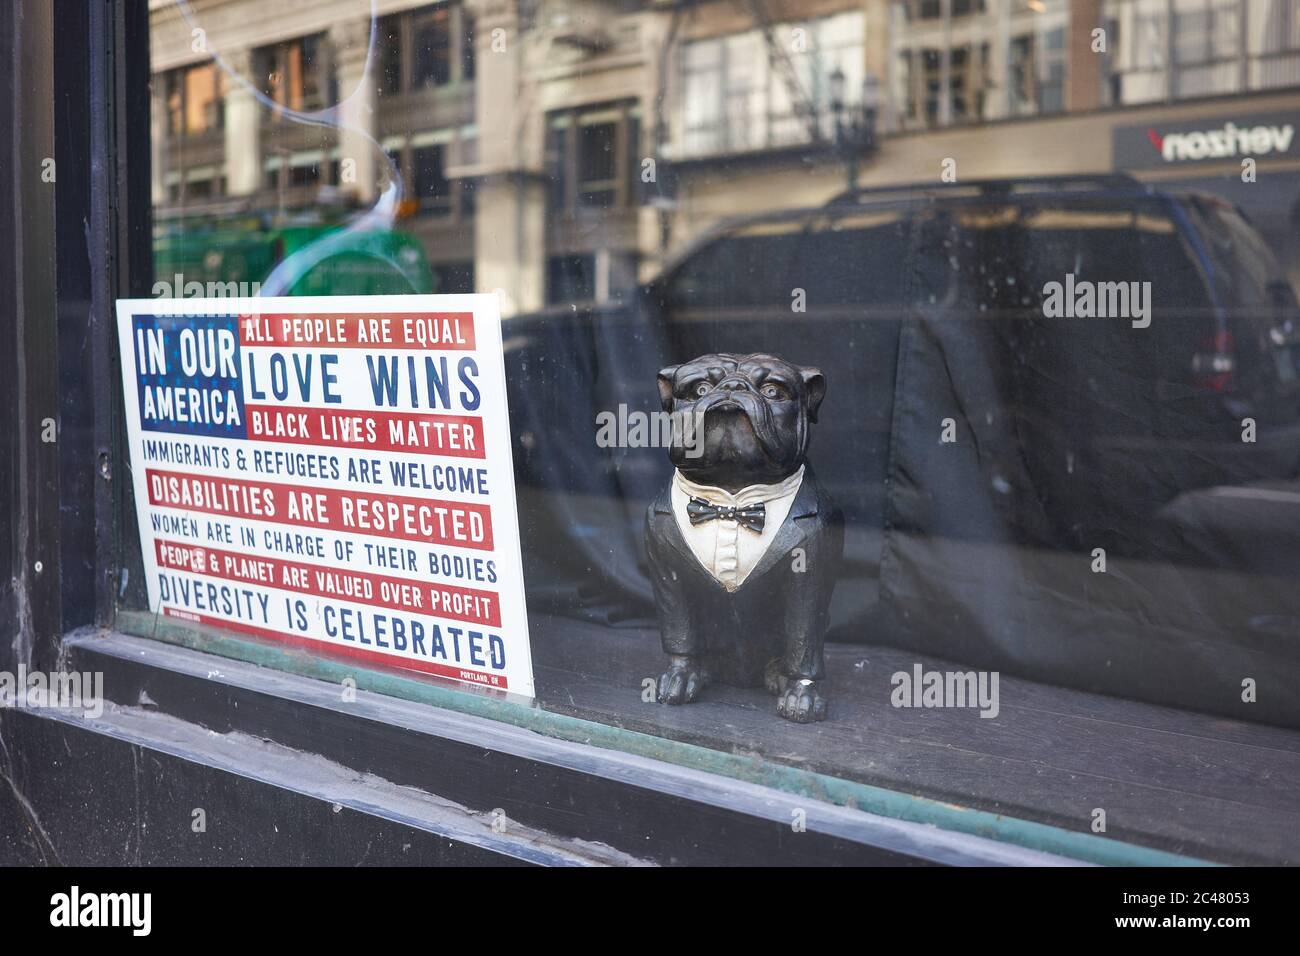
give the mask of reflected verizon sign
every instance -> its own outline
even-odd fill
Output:
[[[1159,122],[1137,126],[1117,127],[1113,134],[1114,168],[1147,168],[1194,163],[1297,155],[1294,112],[1242,116],[1233,118],[1171,123]]]

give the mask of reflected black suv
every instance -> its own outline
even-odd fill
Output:
[[[817,441],[837,449],[838,479],[849,498],[861,498],[861,482],[884,483],[884,469],[864,469],[867,460],[882,463],[900,422],[896,402],[934,412],[930,428],[939,437],[938,420],[951,417],[979,440],[991,419],[1012,423],[1015,449],[1044,498],[1045,519],[1076,529],[1141,546],[1151,529],[1134,525],[1190,489],[1294,477],[1300,460],[1300,331],[1293,291],[1263,240],[1232,206],[1211,196],[1154,190],[1122,175],[1081,179],[1060,178],[857,191],[822,208],[758,217],[724,225],[689,249],[644,295],[675,354],[765,347],[823,367],[834,386],[836,405]],[[915,394],[898,377],[900,334],[909,319],[946,364],[953,405],[935,393]],[[1109,476],[1091,489],[1079,477],[1091,468]],[[868,522],[884,516],[872,506],[859,515]]]
[[[1300,725],[1300,324],[1295,295],[1266,244],[1236,209],[1213,196],[1153,188],[1122,176],[1007,181],[856,191],[821,207],[728,221],[701,238],[626,305],[511,319],[507,339],[520,487],[536,489],[539,507],[525,517],[526,531],[542,529],[547,552],[529,582],[571,577],[573,606],[626,616],[649,601],[637,554],[641,509],[667,477],[667,457],[660,448],[596,448],[592,422],[603,409],[654,410],[656,368],[708,352],[770,352],[824,370],[829,385],[809,457],[846,517],[846,564],[832,610],[832,639],[897,644],[928,654],[1099,690],[1225,713],[1240,699],[1240,674],[1272,673],[1274,698],[1251,709],[1252,717]]]

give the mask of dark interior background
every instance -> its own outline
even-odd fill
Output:
[[[1294,299],[1278,305],[1252,299],[1250,285],[1204,248],[1204,237],[1230,231],[1191,220],[1218,214],[1189,200],[1131,192],[1012,199],[927,199],[779,215],[724,231],[623,308],[564,310],[507,321],[506,346],[530,607],[625,627],[640,641],[654,617],[642,545],[643,510],[672,472],[663,448],[597,448],[595,421],[599,412],[657,410],[656,370],[702,353],[765,351],[823,369],[830,384],[809,457],[847,517],[846,561],[833,606],[832,641],[894,646],[1068,686],[1300,727],[1300,589],[1300,499],[1296,346],[1275,348],[1264,339]],[[1135,330],[1128,319],[1044,318],[1042,286],[1069,273],[1081,280],[1152,282],[1152,325]],[[1191,371],[1225,321],[1233,343],[1237,380],[1216,390]],[[1257,704],[1241,705],[1245,677],[1261,686]],[[1258,441],[1242,442],[1242,418],[1257,419]],[[944,419],[953,419],[956,442],[940,442]],[[807,312],[791,310],[796,289],[806,292]],[[1093,571],[1098,547],[1105,551],[1106,573]]]

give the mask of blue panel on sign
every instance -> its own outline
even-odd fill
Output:
[[[246,438],[243,391],[240,379],[241,357],[237,316],[184,315],[138,315],[133,318],[133,335],[141,427],[145,430],[229,438]]]

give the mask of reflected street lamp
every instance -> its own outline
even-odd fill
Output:
[[[864,79],[859,102],[851,109],[845,101],[846,78],[844,72],[837,66],[829,77],[830,110],[834,123],[834,147],[846,164],[847,183],[850,189],[856,187],[859,165],[862,157],[871,153],[876,149],[875,128],[879,96],[878,84],[874,76],[869,75]]]

